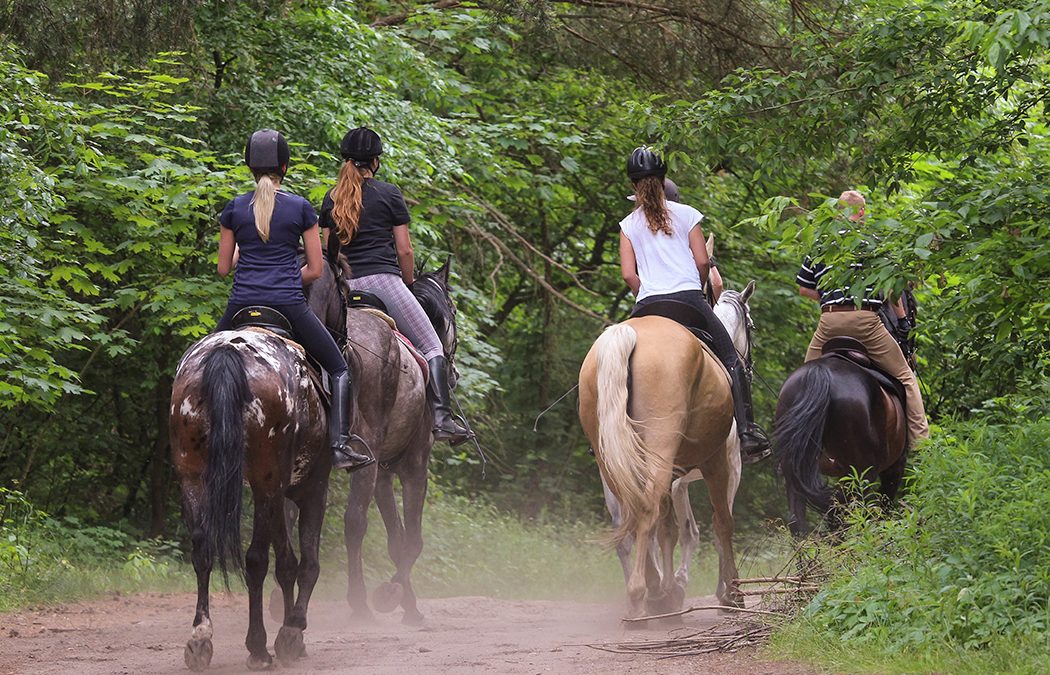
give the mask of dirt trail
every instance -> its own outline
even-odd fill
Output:
[[[348,609],[345,602],[319,599],[311,605],[310,625],[306,633],[307,657],[294,668],[276,668],[285,673],[601,673],[818,673],[801,663],[758,661],[753,652],[660,660],[645,656],[613,654],[585,647],[585,643],[614,642],[634,638],[657,639],[667,636],[669,628],[624,632],[619,621],[621,606],[570,602],[498,600],[481,596],[420,600],[427,619],[423,627],[402,626],[399,613],[379,616],[370,624],[348,625]],[[186,673],[182,653],[190,628],[196,596],[185,594],[141,594],[9,614],[0,614],[0,673],[74,673],[81,675],[108,673]],[[247,601],[244,595],[212,595],[212,616],[215,628],[214,653],[210,673],[245,673],[246,650],[243,645],[247,623]],[[685,616],[685,627],[701,628],[719,619],[710,611]],[[278,625],[267,616],[267,628],[271,649]],[[714,598],[695,598],[691,604],[710,604]]]

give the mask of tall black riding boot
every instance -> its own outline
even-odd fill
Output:
[[[433,432],[435,441],[448,439],[453,446],[473,438],[473,434],[454,417],[450,404],[450,392],[447,373],[447,359],[443,356],[432,357],[428,362],[429,370],[429,378],[427,392],[429,401],[433,410],[434,422]]]
[[[375,460],[363,439],[349,432],[350,416],[349,412],[352,399],[350,392],[350,372],[344,372],[332,378],[332,402],[329,414],[329,439],[333,454],[333,469],[346,469],[351,472],[371,465]],[[363,453],[355,451],[350,445],[358,445],[364,449]]]
[[[770,443],[764,431],[754,422],[750,386],[742,365],[738,363],[730,372],[732,382],[731,386],[733,395],[734,413],[741,445],[741,456],[743,464],[751,464],[759,461],[772,454]]]

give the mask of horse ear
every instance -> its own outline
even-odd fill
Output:
[[[706,248],[708,256],[713,256],[714,246],[714,234],[713,232],[709,234],[706,243]]]
[[[741,295],[742,301],[746,304],[753,293],[756,287],[756,283],[755,280],[750,280]]]
[[[439,276],[441,277],[443,282],[447,285],[450,273],[452,257],[450,253],[446,259],[445,263],[443,265],[438,271]]]

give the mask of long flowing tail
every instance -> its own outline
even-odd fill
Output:
[[[639,521],[659,507],[659,500],[653,496],[654,476],[666,461],[647,446],[636,430],[635,423],[628,415],[628,380],[629,360],[637,341],[637,333],[629,325],[617,324],[605,330],[596,342],[598,445],[596,451],[608,486],[621,504],[621,521],[612,536],[613,542],[618,543],[634,531]]]
[[[241,356],[233,346],[223,344],[205,358],[203,373],[204,400],[210,419],[210,430],[208,436],[208,457],[204,475],[206,502],[203,509],[203,522],[209,547],[215,557],[228,588],[228,568],[232,569],[243,577],[244,561],[240,537],[240,526],[242,503],[243,466],[245,449],[244,409],[252,397]]]
[[[778,408],[774,443],[780,469],[788,485],[802,495],[813,508],[825,513],[830,507],[832,491],[819,473],[818,460],[823,444],[823,435],[831,399],[830,391],[831,373],[827,366],[819,361],[809,362],[801,377],[793,379],[785,388],[790,387],[795,394],[794,400],[782,409]],[[782,399],[786,392],[781,392]]]

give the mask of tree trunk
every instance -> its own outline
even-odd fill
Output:
[[[170,482],[170,463],[169,417],[172,383],[170,350],[171,334],[166,332],[161,337],[162,348],[158,350],[158,366],[159,374],[154,392],[154,418],[156,434],[154,442],[149,478],[150,490],[150,515],[149,536],[154,537],[165,535],[168,510],[168,493]]]

